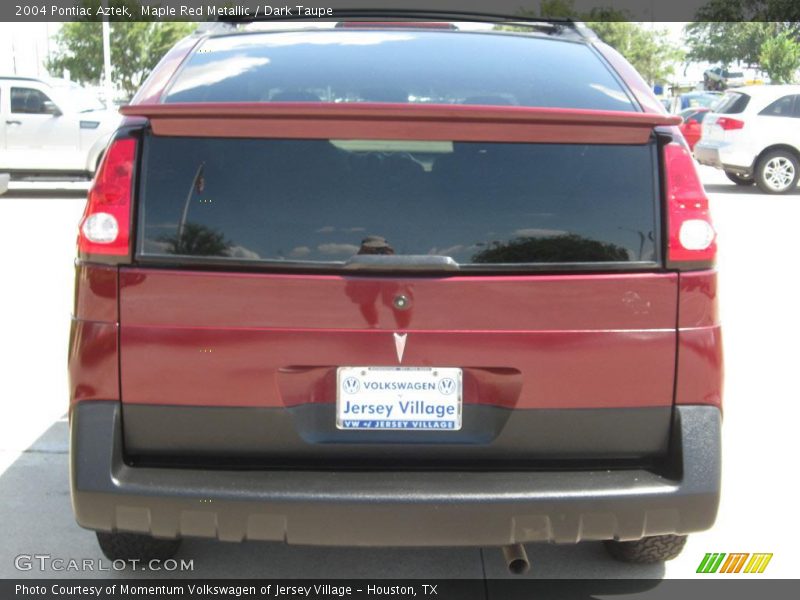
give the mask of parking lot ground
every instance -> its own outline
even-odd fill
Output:
[[[0,577],[157,577],[161,576],[294,578],[307,577],[499,578],[508,576],[499,549],[444,548],[412,549],[311,548],[271,543],[230,544],[186,539],[178,558],[193,559],[194,570],[182,573],[144,572],[110,572],[18,571],[14,559],[21,554],[45,554],[66,559],[101,558],[92,533],[79,528],[72,518],[67,480],[66,357],[76,227],[84,204],[81,195],[49,192],[35,195],[13,191],[0,198],[0,249],[3,283],[0,299],[0,374],[0,519],[4,540],[0,550]],[[705,552],[770,552],[775,555],[762,577],[795,577],[800,552],[792,539],[797,500],[792,486],[800,399],[795,377],[798,357],[795,340],[800,330],[800,286],[794,273],[795,223],[800,222],[800,190],[779,197],[760,194],[757,189],[736,187],[719,172],[701,168],[719,234],[720,287],[726,361],[723,492],[718,521],[711,531],[692,535],[681,557],[665,564],[632,567],[609,559],[599,542],[568,546],[533,544],[526,546],[533,566],[527,578],[692,578]],[[494,597],[490,581],[485,590],[487,597]]]

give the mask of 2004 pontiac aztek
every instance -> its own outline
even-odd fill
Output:
[[[327,29],[254,32],[232,26],[189,37],[170,51],[128,108],[95,179],[80,230],[70,353],[72,499],[79,525],[96,531],[105,554],[114,558],[169,556],[184,536],[332,545],[515,545],[527,542],[605,540],[614,557],[641,562],[674,558],[690,533],[712,526],[718,506],[720,464],[721,346],[714,261],[716,246],[706,198],[675,116],[667,116],[632,66],[583,27],[569,23],[533,23],[519,31],[461,31],[449,24],[355,21]]]

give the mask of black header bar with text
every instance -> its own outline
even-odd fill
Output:
[[[783,0],[673,0],[668,3],[637,0],[494,0],[490,3],[483,0],[305,0],[301,2],[270,3],[263,0],[13,0],[9,3],[0,3],[0,21],[76,21],[85,20],[142,21],[287,20],[334,20],[353,17],[355,11],[362,11],[367,19],[371,13],[376,18],[410,18],[425,19],[427,14],[439,21],[482,20],[481,16],[514,20],[567,17],[593,21],[679,22],[694,21],[800,21],[800,3]]]

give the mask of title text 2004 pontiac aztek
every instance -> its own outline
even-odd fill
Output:
[[[251,32],[225,30],[190,37],[170,51],[131,104],[96,176],[80,231],[76,299],[70,349],[72,494],[78,523],[96,531],[107,556],[169,556],[182,536],[336,545],[488,545],[605,540],[615,556],[640,562],[676,556],[689,533],[711,527],[719,503],[721,348],[716,302],[715,243],[706,199],[675,117],[666,115],[629,63],[578,25],[541,23],[522,31],[460,31],[448,25],[349,22],[326,30]]]

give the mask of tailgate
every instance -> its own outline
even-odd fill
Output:
[[[748,105],[751,97],[746,93],[735,90],[730,90],[713,106],[713,111],[708,113],[703,121],[702,132],[703,141],[716,142],[722,142],[734,140],[741,135],[741,127],[731,127],[729,122],[724,128],[720,121],[737,121]]]
[[[127,269],[121,275],[121,367],[127,449],[134,453],[220,455],[277,459],[349,458],[484,459],[522,460],[564,458],[634,457],[662,452],[666,447],[671,411],[675,352],[676,274],[433,278],[429,279],[266,275]],[[335,426],[336,370],[345,365],[457,367],[463,369],[463,428],[459,431],[341,431]],[[402,312],[393,307],[393,299],[400,293],[412,299],[412,308]],[[406,333],[401,363],[393,333]]]
[[[652,128],[659,116],[628,113],[609,116],[597,111],[448,111],[431,125],[431,107],[407,107],[400,125],[386,114],[367,119],[363,112],[388,110],[364,107],[252,108],[210,117],[209,107],[149,108],[152,130],[144,135],[137,219],[136,264],[120,271],[121,379],[126,451],[141,459],[207,461],[214,464],[325,465],[470,465],[650,458],[665,453],[670,431],[676,355],[677,275],[662,270],[658,157]],[[355,402],[356,384],[341,381],[353,373],[373,378],[383,390],[406,385],[421,373],[435,375],[458,373],[458,400],[411,394],[394,400],[395,413],[372,423],[395,423],[399,408],[449,402],[459,416],[456,428],[406,426],[346,428],[342,411]],[[315,114],[312,140],[301,123]]]

